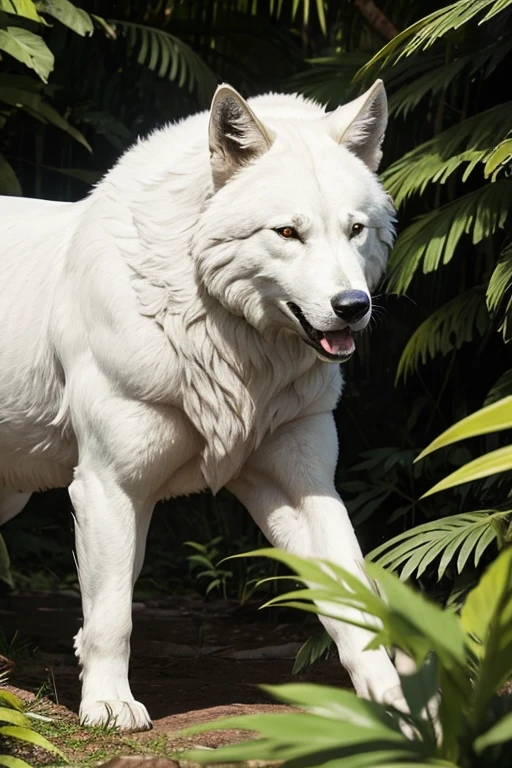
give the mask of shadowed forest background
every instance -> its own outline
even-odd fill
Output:
[[[205,0],[112,1],[0,0],[0,194],[33,196],[59,200],[79,200],[132,143],[155,127],[207,108],[217,83],[229,82],[246,97],[270,91],[300,92],[333,108],[349,100],[378,77],[385,79],[391,113],[380,173],[398,208],[398,238],[386,280],[375,299],[375,316],[352,361],[343,368],[347,385],[336,415],[341,448],[337,482],[366,552],[422,523],[430,525],[405,541],[386,564],[420,579],[421,587],[454,602],[474,582],[477,572],[507,540],[512,473],[501,472],[422,499],[422,494],[441,478],[484,453],[507,445],[507,432],[480,435],[413,463],[421,450],[443,430],[479,408],[512,393],[512,362],[508,342],[512,335],[512,250],[510,236],[512,124],[511,116],[512,4],[504,0],[457,2],[443,13],[443,3],[418,0],[373,3],[369,0]],[[218,566],[221,557],[256,548],[264,542],[246,512],[224,491],[215,498],[207,494],[159,504],[150,533],[146,563],[135,593],[140,596],[185,590],[247,600],[257,579],[271,566],[243,559]],[[11,560],[10,573],[4,552],[1,589],[34,590],[77,589],[69,499],[63,490],[32,497],[28,509],[1,531]],[[434,15],[428,36],[406,49],[411,34],[399,34],[429,13]]]

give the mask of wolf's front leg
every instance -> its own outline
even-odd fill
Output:
[[[270,542],[275,546],[301,556],[331,560],[354,574],[367,583],[362,567],[363,557],[346,509],[334,487],[334,475],[338,449],[337,438],[333,416],[329,413],[303,417],[283,426],[265,440],[249,460],[240,476],[228,486],[247,508]],[[397,673],[385,649],[370,651],[364,650],[372,636],[369,632],[342,622],[321,617],[322,622],[337,646],[341,662],[349,672],[357,693],[361,696],[400,706],[404,704]]]
[[[145,706],[133,699],[128,680],[133,585],[142,567],[147,531],[153,507],[121,487],[113,473],[99,470],[84,457],[75,473],[75,478],[69,490],[76,517],[76,544],[84,621],[83,627],[76,636],[75,645],[82,669],[82,696],[80,710],[80,722],[90,725],[111,725],[124,730],[143,730],[151,727],[151,721]]]

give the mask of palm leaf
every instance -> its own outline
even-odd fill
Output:
[[[428,360],[439,354],[445,356],[451,351],[459,348],[464,344],[472,341],[476,334],[483,335],[489,327],[489,317],[485,302],[484,289],[481,285],[471,289],[449,301],[431,314],[416,330],[408,342],[400,358],[397,370],[396,381],[402,378],[406,379],[408,375],[417,369],[420,363],[426,364]]]
[[[389,101],[389,113],[396,116],[401,115],[405,116],[418,105],[421,100],[429,94],[433,96],[442,92],[446,92],[451,83],[464,73],[464,77],[470,78],[477,73],[484,78],[488,77],[494,70],[498,63],[508,54],[512,47],[512,40],[504,39],[494,43],[479,51],[472,51],[466,55],[457,57],[451,61],[445,61],[443,56],[436,56],[422,75],[411,70],[411,61],[405,62],[405,71],[408,82],[392,94]],[[401,66],[397,64],[393,68],[385,79],[391,88],[396,84],[395,70]]]
[[[380,565],[391,570],[400,570],[400,577],[403,581],[415,574],[418,579],[434,561],[439,560],[438,571],[438,581],[442,578],[447,568],[458,556],[455,564],[458,574],[462,571],[472,554],[473,564],[477,567],[483,553],[494,542],[502,546],[507,528],[505,520],[511,515],[512,511],[502,512],[484,510],[455,515],[418,526],[395,537],[371,552],[367,557],[378,561]]]
[[[309,60],[310,68],[293,75],[286,80],[284,85],[285,91],[299,92],[310,98],[316,100],[332,109],[349,100],[355,93],[353,78],[356,71],[368,58],[367,54],[359,52],[351,52],[332,57],[320,57]]]
[[[494,182],[498,174],[512,163],[512,139],[510,138],[498,144],[488,158],[485,166],[484,173],[486,178],[491,177]]]
[[[298,674],[321,658],[331,646],[333,641],[325,631],[322,632],[312,637],[308,638],[298,651],[292,670],[293,675]]]
[[[388,292],[404,293],[421,265],[424,274],[437,270],[440,265],[448,263],[452,258],[463,235],[469,235],[474,245],[493,234],[498,229],[504,227],[509,211],[512,206],[512,185],[506,180],[501,180],[460,197],[440,208],[421,216],[400,234],[390,260],[390,275],[388,283]]]
[[[512,446],[509,445],[490,452],[466,464],[443,479],[421,497],[423,498],[455,486],[481,479],[495,474],[512,471]]]
[[[464,182],[474,168],[489,157],[496,146],[509,132],[509,118],[512,108],[512,102],[507,102],[480,113],[446,130],[402,156],[385,171],[382,178],[397,207],[401,205],[414,193],[423,193],[429,184],[435,182],[444,184],[451,174],[463,164],[468,164],[463,177]]]
[[[400,33],[378,52],[357,74],[357,78],[363,77],[376,67],[382,68],[394,60],[410,56],[419,51],[425,51],[437,41],[453,30],[457,30],[476,17],[481,15],[480,24],[488,21],[511,4],[512,0],[460,0],[448,6],[437,10],[431,14],[421,19]]]
[[[113,28],[121,31],[126,37],[129,47],[137,56],[137,61],[141,66],[145,66],[160,77],[176,82],[179,87],[187,88],[189,92],[196,92],[201,103],[207,104],[212,97],[216,84],[216,77],[212,71],[196,52],[180,39],[166,32],[139,24],[118,20],[108,20]]]
[[[294,21],[298,13],[300,5],[302,7],[302,23],[306,26],[308,25],[310,18],[310,0],[293,0],[291,7],[291,20]],[[324,5],[324,0],[314,0],[315,7],[319,24],[322,32],[326,36],[327,29]],[[277,19],[280,17],[282,12],[283,6],[282,0],[277,2],[277,5],[271,0],[271,13],[275,13]]]
[[[452,444],[461,440],[512,428],[512,396],[508,396],[471,414],[450,427],[427,446],[414,461],[418,461],[434,451]]]
[[[506,295],[512,287],[512,241],[503,250],[489,281],[486,294],[487,307],[490,313],[494,313],[498,310]]]

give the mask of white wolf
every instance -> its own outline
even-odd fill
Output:
[[[371,314],[370,292],[382,275],[393,239],[394,210],[376,175],[387,118],[385,90],[380,80],[364,95],[328,114],[316,104],[294,95],[270,95],[247,101],[225,84],[216,91],[211,110],[157,131],[128,151],[85,200],[72,204],[2,197],[0,205],[0,516],[4,521],[17,513],[34,490],[68,486],[76,517],[76,543],[84,622],[75,642],[82,669],[81,721],[98,725],[114,718],[121,729],[145,729],[152,723],[144,705],[134,700],[128,682],[132,590],[143,563],[146,535],[157,500],[225,486],[241,501],[273,544],[298,554],[334,560],[364,579],[361,551],[344,506],[333,484],[338,445],[332,412],[342,391],[340,365],[354,353],[354,333],[366,327]],[[323,618],[359,695],[390,702],[399,696],[399,677],[385,650],[364,651],[370,635],[363,630]]]

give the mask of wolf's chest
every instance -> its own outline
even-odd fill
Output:
[[[298,378],[279,388],[271,389],[271,383],[263,377],[235,391],[219,391],[219,387],[214,382],[215,397],[202,408],[198,401],[192,410],[188,401],[187,414],[205,441],[202,453],[201,470],[206,484],[215,492],[237,475],[251,454],[258,449],[264,440],[282,425],[309,413],[331,411],[335,406],[341,392],[341,376],[338,368],[320,363]]]

